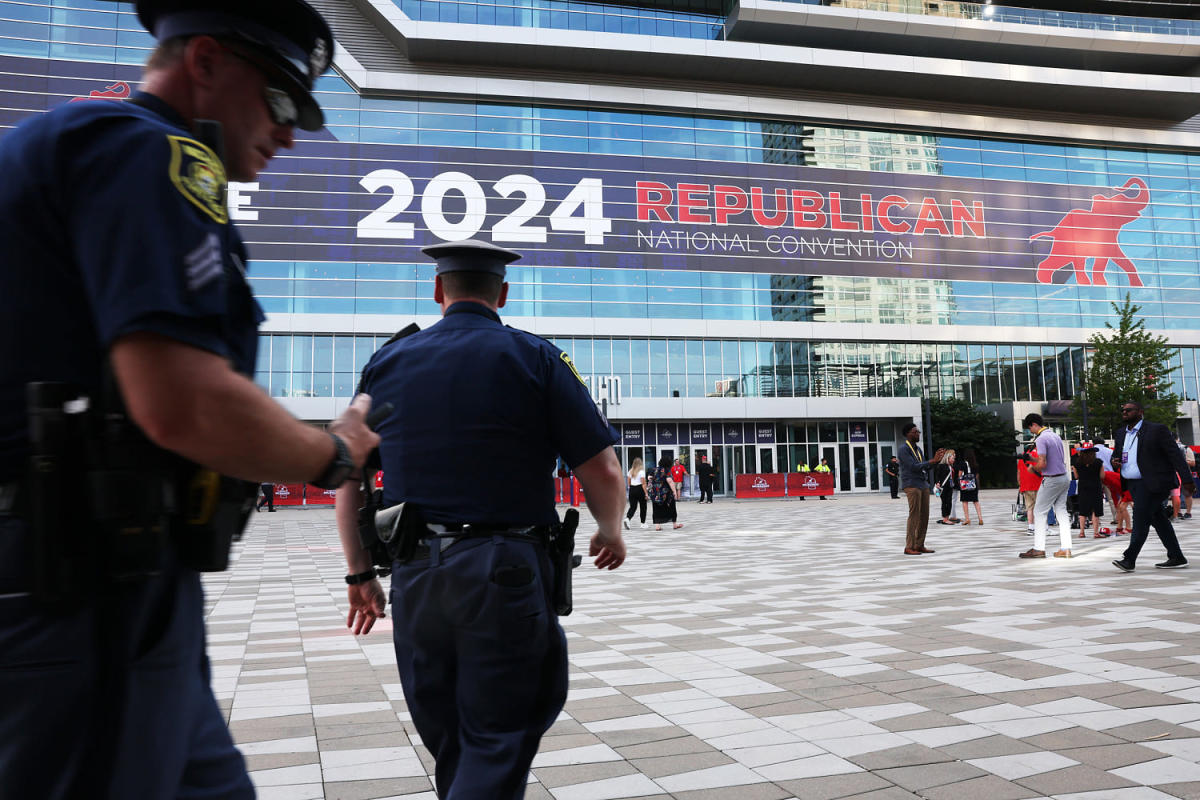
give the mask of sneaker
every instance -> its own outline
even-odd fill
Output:
[[[641,523],[641,528],[644,529],[648,529],[648,523],[644,522]]]
[[[1031,548],[1031,549],[1019,554],[1019,558],[1026,559],[1045,558],[1045,551],[1037,550]]]
[[[1189,512],[1183,514],[1181,518],[1185,520],[1189,520],[1192,518],[1192,514]]]
[[[625,530],[629,530],[630,528],[629,520],[627,518],[623,520],[623,527]]]
[[[1127,573],[1134,571],[1135,565],[1123,559],[1119,559],[1111,562],[1111,563],[1120,570]]]
[[[1177,569],[1188,568],[1189,563],[1185,557],[1181,559],[1168,559],[1167,561],[1154,565],[1159,569]]]

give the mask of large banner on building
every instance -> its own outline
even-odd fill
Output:
[[[523,252],[522,266],[676,269],[1019,282],[1140,283],[1138,268],[1122,251],[1119,232],[1142,214],[1153,194],[1145,179],[1134,176],[1118,187],[1093,187],[767,164],[555,152],[341,142],[326,130],[280,155],[253,184],[230,185],[229,206],[254,259],[298,261],[422,262],[421,246],[475,237]],[[7,57],[0,59],[0,122],[7,125],[72,95],[90,102],[113,102],[128,95],[139,76],[137,67]],[[64,77],[35,77],[49,70]]]

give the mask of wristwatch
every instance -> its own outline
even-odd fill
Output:
[[[346,575],[344,579],[347,585],[356,585],[376,579],[378,575],[376,568],[371,569],[361,573]]]
[[[341,438],[335,434],[328,433],[335,445],[335,456],[323,473],[311,482],[316,486],[323,489],[337,489],[355,472],[356,466],[351,459],[347,446]]]

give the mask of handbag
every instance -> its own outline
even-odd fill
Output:
[[[943,493],[943,489],[947,487],[947,483],[953,476],[953,471],[951,468],[942,480],[935,484],[931,493],[936,497],[940,497]]]
[[[971,491],[977,489],[976,476],[972,473],[963,473],[959,480],[959,486],[961,491]]]

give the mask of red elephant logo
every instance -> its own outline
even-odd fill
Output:
[[[1139,287],[1144,285],[1134,265],[1125,255],[1118,242],[1118,234],[1123,227],[1139,217],[1149,201],[1149,190],[1145,181],[1136,177],[1130,179],[1110,196],[1098,194],[1092,196],[1090,209],[1071,209],[1052,230],[1035,233],[1029,237],[1031,241],[1040,238],[1054,239],[1050,253],[1038,264],[1037,282],[1051,283],[1054,273],[1062,267],[1073,267],[1078,285],[1107,286],[1104,274],[1110,260],[1126,272],[1130,286]],[[1088,259],[1093,260],[1090,279],[1086,268]],[[1131,189],[1135,190],[1132,198],[1125,193]]]
[[[75,97],[70,102],[75,102],[93,99],[124,99],[130,96],[131,92],[131,88],[129,84],[122,81],[117,82],[106,86],[104,90],[92,90],[87,97]]]

